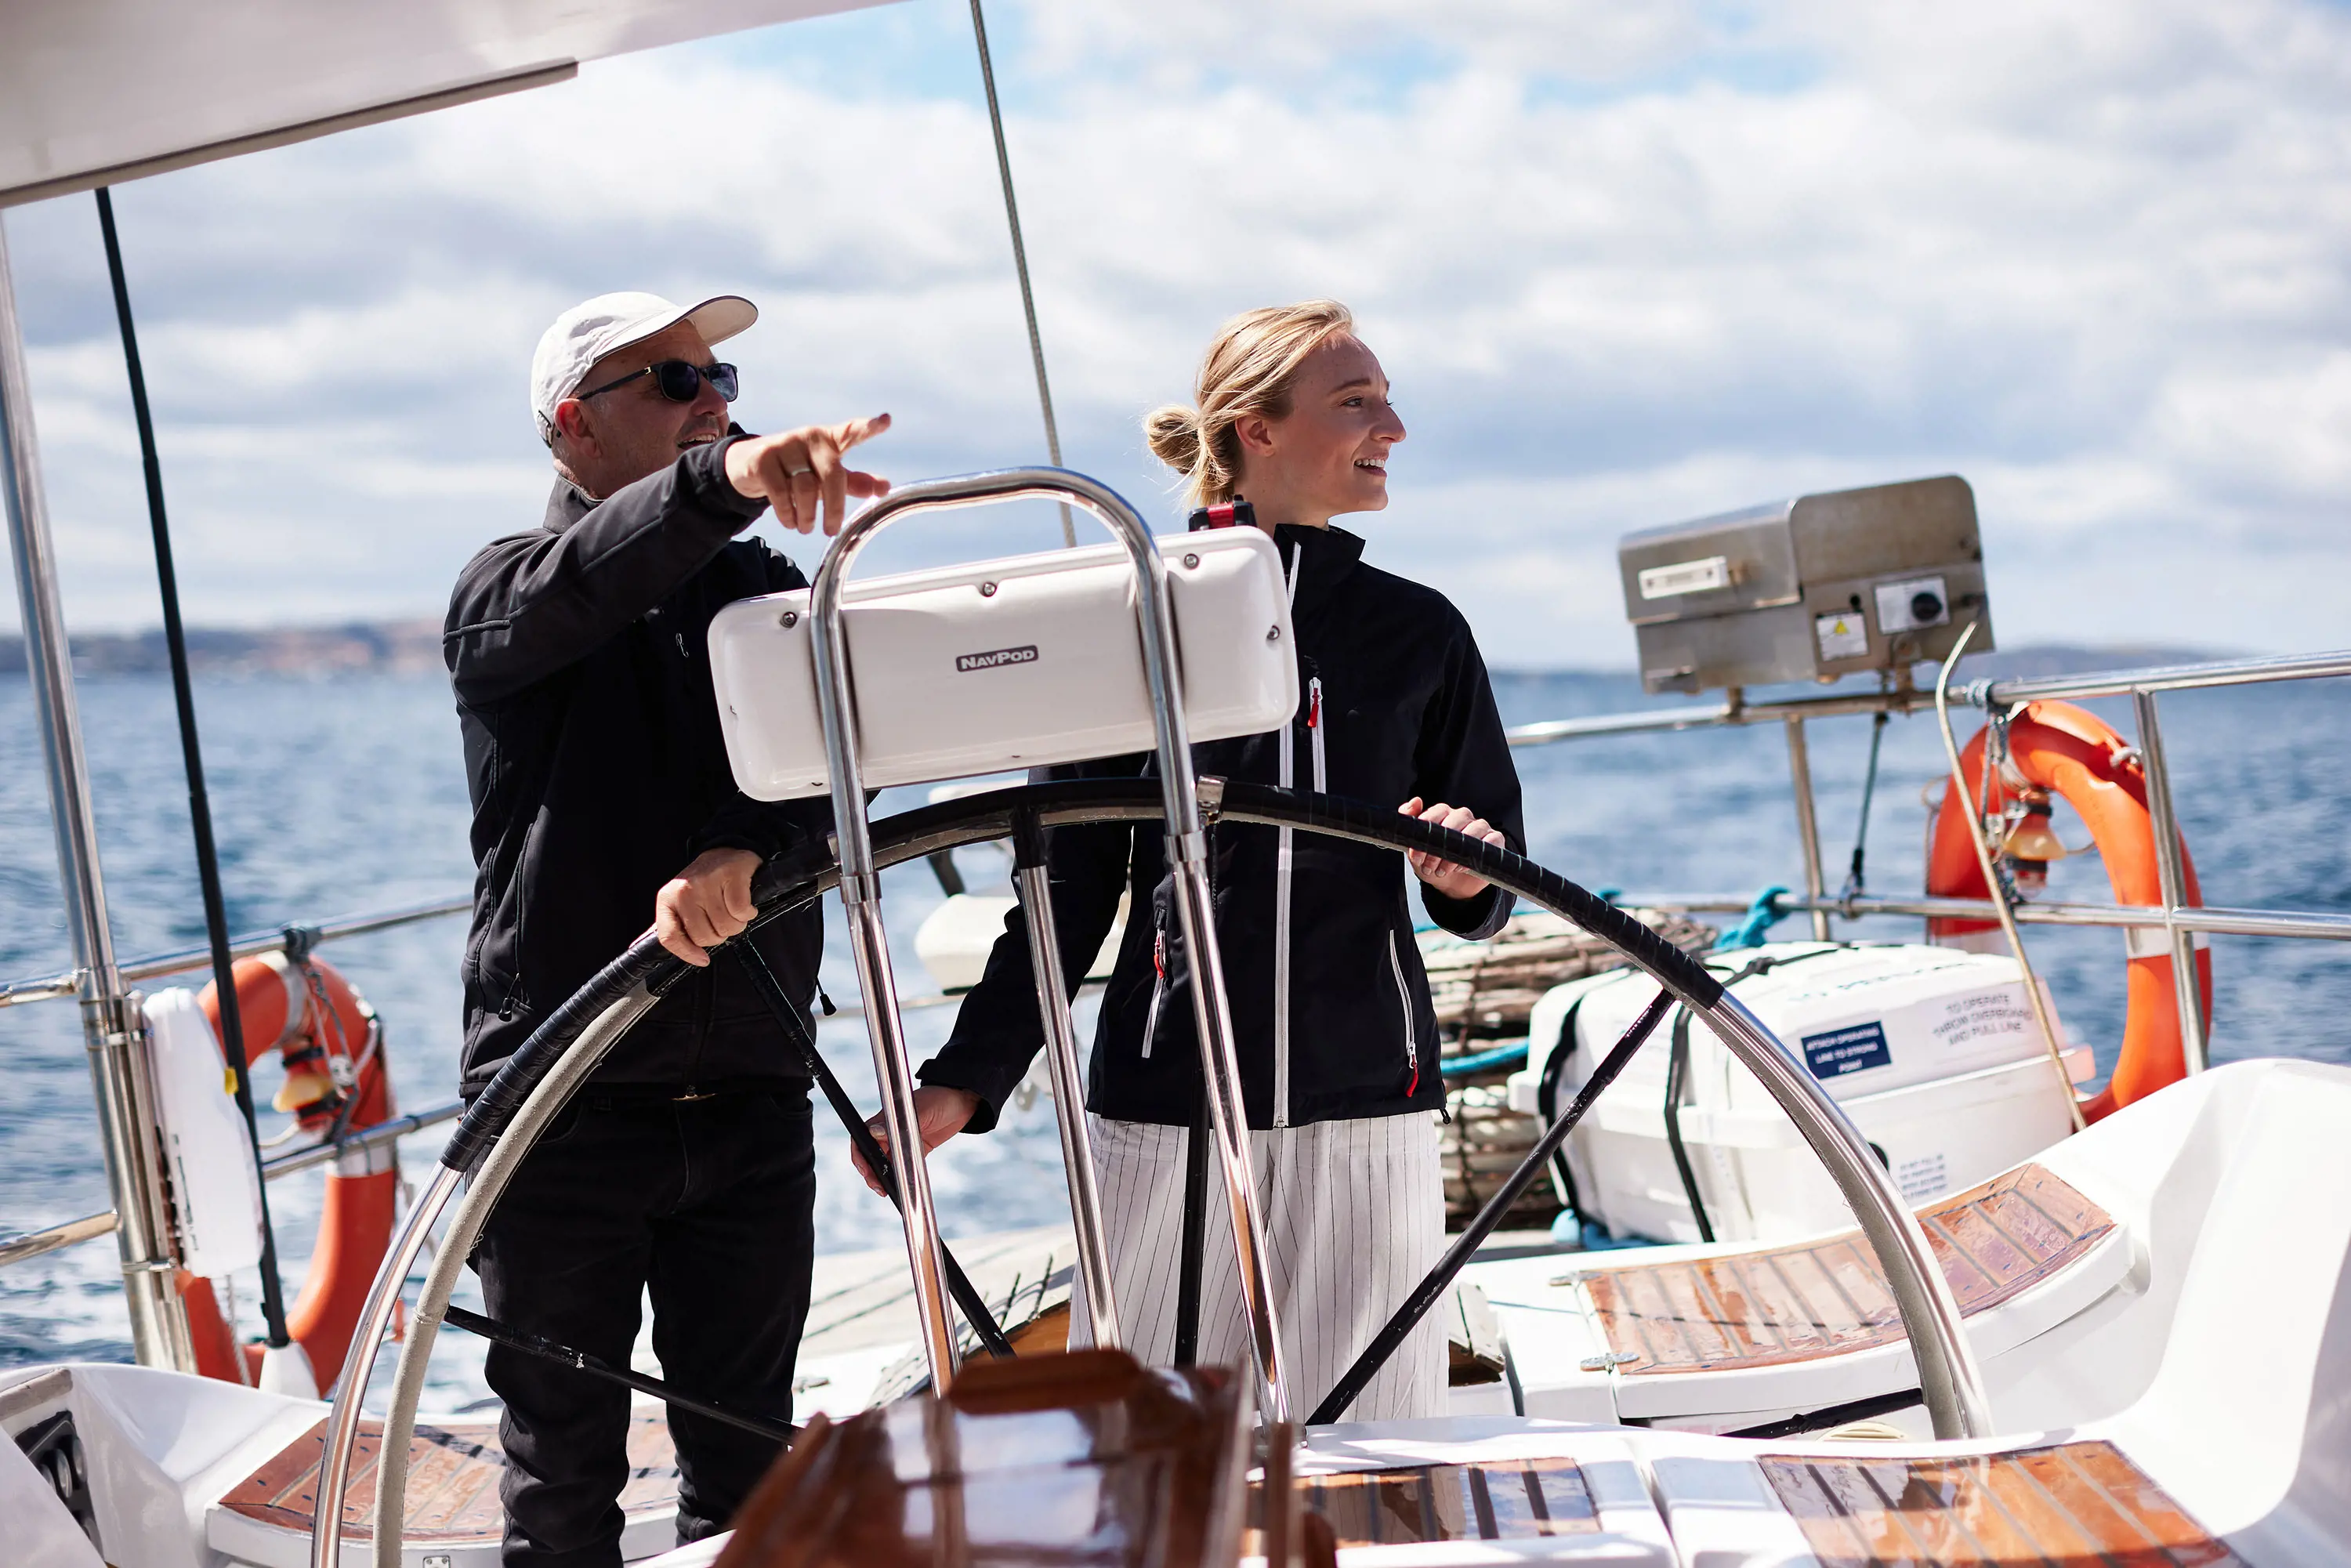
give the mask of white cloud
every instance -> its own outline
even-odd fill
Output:
[[[1365,524],[1379,559],[1426,576],[1465,604],[1497,662],[1626,662],[1612,546],[1624,530],[1803,489],[1957,470],[1977,485],[2003,641],[2097,638],[2286,646],[2351,643],[2351,596],[2305,593],[2351,562],[2351,16],[2319,3],[1988,5],[1924,13],[1835,0],[1783,6],[1560,5],[1553,0],[1209,0],[1180,9],[1096,0],[1000,1],[993,20],[1030,251],[1070,460],[1165,508],[1134,420],[1185,386],[1209,329],[1242,306],[1325,292],[1349,299],[1397,382],[1409,423],[1395,509]],[[1039,455],[1041,444],[977,82],[917,68],[964,20],[949,0],[590,68],[578,83],[127,188],[120,196],[197,618],[430,612],[476,542],[535,520],[541,482],[523,407],[524,366],[540,324],[571,299],[610,286],[754,292],[767,318],[739,346],[755,426],[889,407],[901,422],[873,460],[898,477]],[[135,559],[142,519],[87,199],[13,214],[75,613],[95,622],[152,614]],[[881,50],[879,69],[836,83],[825,61]]]

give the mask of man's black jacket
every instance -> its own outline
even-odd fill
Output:
[[[454,591],[444,636],[463,730],[478,876],[465,970],[464,1092],[475,1093],[547,1014],[650,927],[656,892],[705,849],[736,846],[767,856],[831,828],[825,802],[754,803],[736,789],[727,763],[705,645],[708,622],[727,602],[805,585],[790,561],[756,540],[733,539],[766,506],[742,497],[724,476],[725,441],[690,450],[673,465],[593,504],[570,484],[558,481],[541,528],[490,543],[465,568]],[[723,959],[679,986],[632,1031],[595,1075],[605,1084],[729,1087],[805,1079],[800,1066],[737,965]],[[757,941],[795,998],[811,995],[821,941],[821,914],[815,907],[767,925]]]
[[[1256,1128],[1440,1109],[1444,1103],[1435,1019],[1405,896],[1407,872],[1400,853],[1304,832],[1293,833],[1287,931],[1280,919],[1279,830],[1223,822],[1212,833],[1214,902],[1249,1124]],[[1520,788],[1482,660],[1465,618],[1437,591],[1361,563],[1363,539],[1343,530],[1283,527],[1274,536],[1291,577],[1292,621],[1302,700],[1289,729],[1291,783],[1393,810],[1412,797],[1471,807],[1522,850]],[[1130,916],[1102,1004],[1089,1076],[1088,1108],[1118,1120],[1181,1124],[1191,1121],[1200,1076],[1186,961],[1159,829],[1108,825],[1056,830],[1049,866],[1064,973],[1073,983],[1085,973],[1129,892]],[[925,1082],[970,1090],[984,1102],[968,1130],[987,1131],[1041,1043],[1025,926],[1016,908],[941,1052],[921,1070]],[[1195,746],[1197,771],[1259,783],[1282,783],[1283,731]],[[1446,929],[1477,939],[1499,929],[1514,902],[1498,888],[1458,902],[1422,887],[1424,907]],[[1050,770],[1056,778],[1155,775],[1155,760],[1142,756]],[[1276,1030],[1277,954],[1290,948],[1288,1030]]]

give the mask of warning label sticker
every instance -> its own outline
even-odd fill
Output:
[[[1890,1051],[1882,1023],[1874,1022],[1802,1038],[1802,1044],[1805,1061],[1816,1079],[1825,1079],[1891,1064]]]
[[[1823,660],[1865,657],[1868,652],[1867,632],[1864,617],[1855,612],[1816,617],[1815,627],[1820,656]]]
[[[1896,1166],[1894,1174],[1897,1186],[1905,1197],[1914,1202],[1939,1196],[1949,1188],[1946,1157],[1940,1151],[1917,1157],[1904,1159]]]

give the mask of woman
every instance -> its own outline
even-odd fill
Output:
[[[1437,1124],[1445,1104],[1436,1028],[1396,853],[1289,830],[1222,823],[1212,834],[1215,899],[1280,1322],[1300,1418],[1322,1399],[1443,1249]],[[1466,621],[1440,593],[1363,563],[1364,540],[1330,524],[1332,517],[1385,508],[1388,457],[1405,435],[1379,364],[1341,304],[1320,301],[1243,314],[1220,329],[1199,371],[1196,406],[1159,409],[1145,423],[1153,452],[1183,475],[1196,506],[1246,500],[1280,548],[1289,585],[1302,703],[1286,730],[1195,747],[1198,771],[1383,802],[1489,841],[1523,845],[1520,787],[1483,664]],[[1201,1080],[1187,977],[1159,830],[1119,825],[1060,830],[1050,862],[1065,975],[1081,977],[1130,891],[1132,916],[1103,1000],[1090,1072],[1089,1106],[1124,1335],[1147,1362],[1172,1355],[1186,1138]],[[926,1148],[962,1130],[987,1131],[1041,1043],[1024,927],[1016,911],[916,1096]],[[1444,1413],[1446,1335],[1433,1314],[1354,1401],[1350,1418],[1379,1420]],[[1238,1364],[1249,1354],[1223,1206],[1209,1206],[1198,1358]],[[1513,901],[1463,868],[1414,853],[1408,859],[1429,916],[1458,936],[1481,939],[1501,926]],[[1147,757],[1056,769],[1058,776],[1134,776],[1155,768]]]

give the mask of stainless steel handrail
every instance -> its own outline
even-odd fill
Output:
[[[2020,924],[2118,928],[2177,929],[2184,932],[2344,941],[2351,939],[2351,915],[2190,906],[2168,914],[2158,905],[2018,903],[2013,910]],[[1814,899],[1789,894],[1776,902],[1789,913],[1824,911],[1855,919],[1871,916],[1912,916],[1991,921],[1997,914],[1990,901],[1931,896],[1905,897],[1867,894]],[[1733,892],[1632,892],[1619,896],[1622,906],[1681,913],[1742,913],[1752,907],[1752,895]]]
[[[341,916],[330,921],[238,936],[230,943],[233,958],[284,951],[289,946],[288,929],[298,932],[313,944],[341,940],[419,922],[468,913],[474,901],[469,894],[446,896],[381,911]],[[209,947],[193,946],[119,962],[117,971],[126,983],[141,981],[206,969],[210,964]],[[0,982],[0,1008],[74,996],[83,978],[78,969],[18,981]]]
[[[1144,519],[1113,490],[1084,476],[1060,468],[1029,466],[935,480],[900,488],[850,520],[827,552],[810,591],[812,646],[836,826],[840,894],[866,1008],[865,1020],[903,1198],[902,1207],[916,1304],[934,1388],[945,1392],[955,1372],[955,1346],[947,1318],[935,1218],[916,1124],[912,1071],[896,1001],[862,786],[852,682],[841,601],[850,568],[864,544],[884,525],[918,513],[1035,497],[1076,504],[1105,525],[1126,551],[1134,571],[1138,628],[1155,735],[1178,927],[1195,974],[1205,977],[1194,1009],[1208,1113],[1228,1204],[1260,1407],[1270,1422],[1291,1417],[1261,1219],[1257,1210],[1238,1066],[1207,877],[1207,849],[1182,701],[1174,621],[1165,564]],[[1100,1254],[1087,1272],[1106,1270],[1106,1241],[1088,1229],[1100,1219],[1081,1203],[1075,1213],[1081,1250]],[[1086,1126],[1081,1115],[1063,1127],[1082,1140]],[[1040,1007],[1062,1005],[1062,998],[1040,998]]]
[[[1998,716],[2034,700],[2131,696],[2158,868],[2161,904],[2146,906],[2018,904],[2011,913],[2019,924],[2160,928],[2168,937],[2185,1068],[2190,1074],[2204,1070],[2210,1047],[2195,940],[2201,932],[2328,940],[2351,939],[2351,917],[2321,912],[2213,909],[2189,904],[2188,859],[2173,808],[2173,793],[2158,706],[2158,693],[2351,675],[2351,652],[2228,660],[2068,676],[1978,680],[1955,695]],[[1786,725],[1807,894],[1780,900],[1786,913],[1810,913],[1815,938],[1827,937],[1829,916],[1905,915],[1970,919],[2000,918],[2001,912],[1991,901],[1941,898],[1825,897],[1802,724],[1806,717],[1912,711],[1932,699],[1906,682],[1889,690],[1750,704],[1735,689],[1724,703],[1702,709],[1662,708],[1520,726],[1506,732],[1514,747],[1630,734],[1744,726],[1778,719]],[[1679,911],[1740,911],[1750,906],[1744,899],[1702,894],[1625,901]]]
[[[266,1160],[261,1167],[264,1179],[274,1180],[328,1163],[346,1154],[375,1150],[411,1134],[454,1119],[464,1111],[464,1101],[452,1101],[348,1133],[340,1139],[309,1145]],[[0,1269],[115,1231],[119,1220],[115,1211],[110,1210],[32,1231],[0,1237]]]
[[[2219,687],[2294,680],[2351,676],[2351,650],[2314,653],[2212,661],[2182,665],[2057,676],[1980,680],[1953,691],[1953,695],[1979,707],[2011,707],[2039,699],[2074,699]]]
[[[1980,707],[2010,707],[2042,698],[2073,699],[2248,685],[2279,681],[2351,676],[2351,652],[2225,661],[2066,676],[1980,680],[1952,689],[1952,699]],[[1739,698],[1701,707],[1663,707],[1520,725],[1505,732],[1512,747],[1530,747],[1610,736],[1774,723],[1791,719],[1912,712],[1932,706],[1932,694],[1905,685],[1892,690],[1756,702]]]
[[[33,1231],[0,1237],[0,1269],[90,1239],[114,1233],[120,1221],[116,1211],[110,1209]]]
[[[1573,718],[1534,722],[1507,728],[1506,738],[1514,748],[1620,735],[1780,723],[1813,718],[1907,712],[1932,706],[1932,694],[1902,687],[1888,691],[1755,702],[1734,693],[1735,699],[1701,707],[1662,707]]]
[[[349,1133],[340,1139],[308,1145],[266,1160],[261,1166],[265,1180],[274,1180],[329,1163],[345,1155],[371,1151],[397,1142],[400,1138],[459,1117],[466,1107],[464,1100],[451,1100],[415,1113],[404,1114]]]

